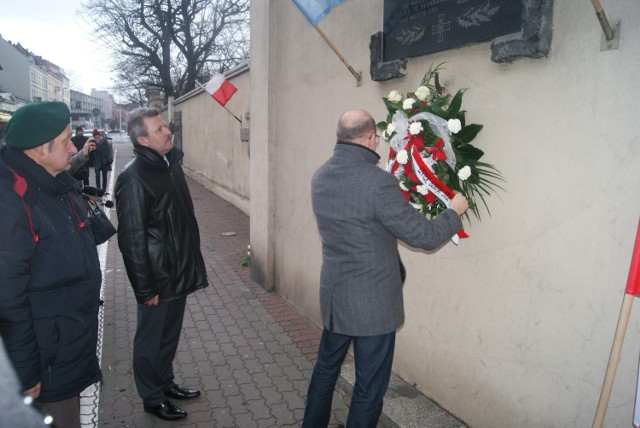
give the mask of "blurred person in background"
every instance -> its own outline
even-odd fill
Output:
[[[93,137],[96,142],[96,149],[93,158],[93,166],[95,171],[96,183],[96,187],[106,191],[108,183],[108,172],[112,170],[112,166],[114,157],[113,147],[111,141],[102,135],[99,130],[95,129],[93,131]]]
[[[87,154],[87,162],[83,162],[78,168],[70,172],[75,178],[81,181],[85,186],[89,186],[89,167],[90,165],[88,161],[90,160],[89,154]],[[78,126],[75,131],[75,135],[71,139],[79,154],[82,151],[90,137],[84,136],[84,131],[82,127]]]

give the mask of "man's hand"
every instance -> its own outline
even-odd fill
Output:
[[[159,295],[155,295],[153,298],[143,303],[146,305],[150,306],[154,306],[158,305],[159,301]]]
[[[41,390],[41,382],[40,382],[32,388],[28,390],[24,391],[24,394],[29,396],[35,399],[39,397]]]
[[[455,210],[459,216],[463,215],[465,213],[469,206],[467,199],[461,194],[457,193],[454,197],[450,202],[449,207],[450,208]]]
[[[82,149],[82,152],[83,150],[85,156],[88,156],[88,154],[96,149],[96,145],[94,140],[91,139],[86,141]]]

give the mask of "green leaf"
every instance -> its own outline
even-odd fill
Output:
[[[391,115],[397,110],[402,108],[402,102],[397,102],[395,103],[386,98],[382,98],[388,110]]]
[[[457,154],[461,156],[456,157],[463,157],[466,162],[475,161],[479,160],[484,154],[484,152],[470,144],[466,144],[464,145],[460,145],[457,149]]]
[[[429,82],[432,80],[436,73],[438,73],[443,67],[444,62],[443,62],[434,67],[430,65],[430,67],[423,77],[421,84],[423,86],[430,86],[430,87],[435,89],[435,87]]]
[[[436,115],[446,119],[447,117],[447,113],[441,107],[431,104],[427,110]]]
[[[457,134],[453,134],[454,138],[464,144],[467,144],[471,142],[483,128],[483,125],[474,124],[470,124],[465,126]]]
[[[460,89],[452,99],[447,110],[447,116],[451,118],[454,118],[460,110],[460,109],[462,105],[462,99],[463,95],[466,90],[467,89]]]

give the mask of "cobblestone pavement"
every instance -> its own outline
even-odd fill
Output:
[[[101,361],[104,378],[99,387],[85,391],[82,398],[83,426],[116,427],[159,427],[178,426],[201,427],[291,427],[300,426],[304,410],[305,398],[321,331],[277,294],[267,292],[250,278],[249,269],[241,266],[249,241],[249,218],[242,212],[193,181],[189,180],[202,238],[202,249],[207,267],[210,285],[207,289],[195,292],[188,297],[182,336],[174,366],[177,384],[201,390],[203,394],[197,399],[176,403],[190,414],[184,421],[172,423],[162,421],[144,412],[134,384],[131,359],[132,346],[136,325],[136,304],[117,245],[117,236],[102,246],[104,278],[104,295]],[[113,147],[118,151],[113,173],[117,174],[131,157],[131,143],[115,137]],[[344,422],[348,410],[342,397],[335,393],[330,427]],[[117,224],[116,214],[112,211],[111,220]]]

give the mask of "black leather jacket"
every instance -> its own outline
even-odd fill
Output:
[[[128,276],[138,303],[144,303],[158,294],[161,302],[176,300],[208,285],[205,265],[200,248],[200,235],[191,197],[180,162],[184,153],[176,148],[166,154],[171,166],[167,168],[162,157],[156,151],[137,144],[134,149],[135,157],[118,176],[115,189],[116,210],[118,217],[118,241]]]

